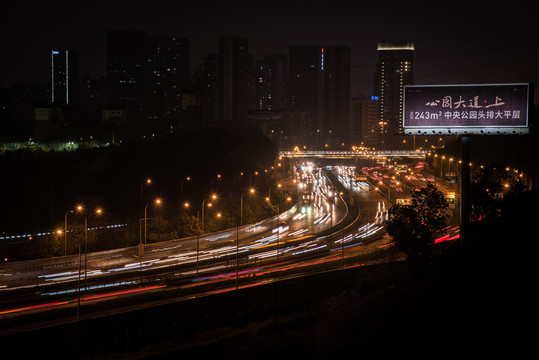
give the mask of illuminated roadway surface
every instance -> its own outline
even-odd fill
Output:
[[[298,204],[277,217],[242,227],[202,236],[146,245],[143,256],[139,258],[137,247],[88,254],[85,267],[83,254],[79,265],[79,255],[0,265],[0,334],[14,333],[38,327],[75,321],[150,306],[249,287],[319,272],[360,265],[354,261],[354,254],[363,252],[371,243],[380,242],[374,248],[388,246],[382,223],[390,204],[387,198],[368,183],[355,181],[354,169],[334,168],[330,176],[341,183],[332,184],[321,169],[304,169],[296,174],[299,185]],[[106,310],[96,310],[93,305],[104,303]],[[347,204],[354,203],[350,209],[359,208],[359,211],[350,211]],[[337,191],[344,191],[345,202]],[[347,216],[343,225],[343,215]]]

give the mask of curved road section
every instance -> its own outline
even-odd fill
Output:
[[[146,245],[142,253],[137,247],[87,254],[85,262],[83,256],[70,256],[0,265],[0,335],[11,334],[27,330],[147,307],[256,286],[291,278],[362,265],[353,260],[375,241],[388,242],[382,225],[390,202],[367,181],[359,181],[354,168],[344,167],[318,168],[309,162],[294,167],[294,177],[299,202],[286,212],[258,223],[206,235]],[[378,244],[367,251],[379,249]]]

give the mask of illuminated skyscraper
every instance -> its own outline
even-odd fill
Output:
[[[380,116],[379,129],[381,133],[382,144],[379,144],[379,148],[395,148],[400,146],[401,140],[400,134],[403,134],[402,123],[403,92],[404,86],[413,84],[413,61],[414,43],[402,40],[398,41],[382,41],[378,43],[378,59],[374,82],[374,94],[380,98]]]
[[[61,105],[72,105],[78,101],[79,85],[79,59],[78,52],[63,49],[61,50],[51,50],[51,87],[50,91],[51,97],[51,103]]]

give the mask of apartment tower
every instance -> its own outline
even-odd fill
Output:
[[[403,134],[402,122],[403,110],[403,94],[404,86],[413,84],[413,62],[414,46],[413,42],[400,40],[398,41],[383,41],[379,42],[377,47],[378,53],[378,58],[374,82],[374,93],[380,100],[380,118],[379,127],[381,143],[379,145],[379,149],[401,148],[403,139],[401,135]]]

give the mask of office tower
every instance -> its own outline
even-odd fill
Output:
[[[376,148],[379,142],[379,136],[381,135],[379,131],[379,101],[376,96],[372,96],[368,99],[363,96],[356,96],[351,100],[350,115],[350,128],[351,144],[358,147]]]
[[[251,79],[250,92],[249,121],[262,130],[264,134],[276,141],[283,131],[283,116],[286,105],[287,69],[287,56],[283,54],[268,54],[263,59],[256,62]]]
[[[289,75],[290,93],[289,104],[290,116],[297,121],[301,121],[301,124],[294,125],[290,128],[297,129],[301,129],[302,133],[289,135],[302,137],[304,141],[308,142],[312,145],[318,146],[318,138],[317,134],[324,133],[322,118],[323,114],[323,100],[324,78],[323,74],[324,66],[324,56],[323,47],[319,46],[291,46],[289,52]]]
[[[323,128],[328,135],[328,143],[334,146],[349,145],[350,124],[349,121],[350,99],[350,62],[351,48],[340,44],[339,46],[325,46],[322,50],[324,55],[323,59],[324,85]]]
[[[78,52],[70,50],[63,49],[59,50],[51,50],[51,97],[50,99],[52,104],[63,105],[72,105],[77,103],[79,95],[79,57]]]
[[[50,102],[50,84],[37,84],[29,82],[15,83],[9,87],[0,87],[0,140],[11,141],[15,139],[27,139],[33,136],[33,126],[35,109],[38,104],[46,104]]]
[[[189,87],[189,63],[188,40],[184,38],[174,37],[150,37],[148,40],[148,57],[147,62],[148,70],[147,99],[145,112],[148,119],[152,124],[154,130],[167,131],[172,131],[181,126],[180,121],[182,94]]]
[[[378,43],[378,59],[374,83],[374,94],[380,98],[380,130],[383,134],[382,139],[383,143],[378,146],[383,149],[392,148],[397,148],[401,146],[403,130],[402,125],[403,90],[405,85],[413,84],[413,61],[414,43],[401,40],[399,41],[382,41]]]
[[[88,75],[85,75],[82,80],[82,102],[85,110],[92,112],[99,111],[103,110],[107,105],[107,81],[105,77],[100,77],[96,79],[92,78]]]
[[[248,53],[248,42],[246,38],[234,37],[219,37],[219,49],[217,67],[217,85],[218,109],[217,120],[219,123],[240,122],[247,122],[249,96],[249,79],[251,67],[250,65],[251,59]]]
[[[343,45],[338,46],[291,46],[290,51],[290,90],[289,107],[292,112],[305,112],[304,116],[299,118],[310,118],[310,127],[302,126],[309,129],[304,135],[311,138],[310,143],[318,147],[324,144],[339,145],[343,142],[349,142],[350,73],[350,48]]]
[[[107,74],[109,98],[108,101],[109,107],[120,109],[127,111],[129,119],[143,121],[144,111],[145,89],[148,78],[147,75],[147,51],[148,36],[145,32],[135,31],[107,31]]]
[[[257,61],[256,68],[256,74],[254,83],[255,87],[254,105],[252,109],[263,111],[281,111],[286,105],[286,96],[287,78],[288,74],[287,69],[287,56],[283,54],[268,54],[261,60]]]
[[[194,91],[199,99],[201,106],[201,120],[200,118],[201,125],[215,124],[217,122],[218,102],[217,72],[218,54],[214,53],[211,53],[203,58],[203,62],[194,73]]]

